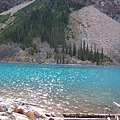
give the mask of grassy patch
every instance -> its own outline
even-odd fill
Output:
[[[6,14],[8,15],[0,15],[0,23],[3,23],[9,19],[10,14]]]

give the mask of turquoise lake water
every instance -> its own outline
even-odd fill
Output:
[[[0,97],[6,98],[10,98],[14,99],[17,98],[21,98],[21,100],[31,102],[36,104],[43,109],[54,112],[58,114],[65,112],[79,112],[112,113],[119,113],[120,111],[113,103],[114,101],[120,104],[120,67],[116,66],[90,66],[68,65],[49,65],[31,64],[9,63],[0,63]]]

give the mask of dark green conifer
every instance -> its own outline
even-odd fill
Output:
[[[73,56],[76,56],[76,46],[74,42],[73,47]]]
[[[69,54],[72,58],[72,46],[70,42],[69,47]]]

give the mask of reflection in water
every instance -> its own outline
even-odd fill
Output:
[[[38,106],[49,111],[53,111],[57,114],[65,112],[90,112],[109,113],[120,112],[120,110],[116,110],[116,109],[113,105],[113,101],[120,103],[120,71],[120,67],[116,67],[94,66],[85,66],[57,65],[48,65],[30,64],[8,63],[0,63],[0,96],[4,97],[5,98],[9,97],[14,99],[16,98],[20,98],[24,101],[26,101],[34,103],[40,105]]]

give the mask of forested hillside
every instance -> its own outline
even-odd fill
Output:
[[[54,58],[57,63],[70,63],[72,57],[73,58],[79,60],[85,61],[87,60],[92,62],[96,62],[96,64],[100,64],[104,61],[109,61],[111,62],[110,58],[104,56],[103,50],[102,48],[99,52],[95,46],[91,46],[91,48],[88,48],[87,42],[86,44],[85,41],[81,41],[79,45],[76,45],[75,41],[74,43],[69,42],[69,37],[74,37],[74,35],[67,35],[66,37],[66,31],[69,31],[67,27],[67,26],[69,22],[69,17],[70,13],[76,10],[78,10],[84,7],[86,5],[82,3],[78,3],[72,0],[36,0],[34,3],[17,12],[14,16],[16,19],[9,25],[5,29],[1,29],[0,33],[0,42],[1,44],[5,43],[9,43],[13,44],[14,43],[18,44],[21,48],[23,50],[27,50],[30,55],[34,56],[35,55],[38,59],[38,54],[40,55],[41,51],[38,46],[40,46],[34,42],[34,38],[39,38],[39,44],[43,44],[40,42],[45,42],[49,43],[50,47],[50,48],[54,50],[54,52],[50,53],[50,51],[46,51],[46,59]]]

